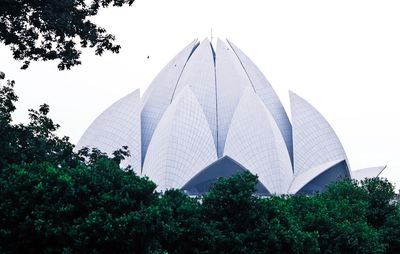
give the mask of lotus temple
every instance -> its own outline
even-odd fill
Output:
[[[190,195],[200,195],[208,191],[213,182],[220,177],[228,177],[238,172],[245,171],[258,175],[257,195],[284,194],[310,194],[323,191],[329,183],[342,179],[361,179],[378,176],[386,167],[375,167],[352,171],[348,159],[339,139],[330,125],[314,107],[297,94],[290,92],[290,120],[279,98],[266,78],[258,68],[236,45],[229,41],[218,40],[215,47],[206,38],[203,42],[193,41],[170,61],[159,73],[141,97],[138,89],[117,101],[103,112],[89,127],[75,147],[95,147],[109,154],[123,146],[128,146],[131,155],[122,162],[124,167],[130,165],[138,175],[146,176],[156,183],[159,191],[175,188],[181,189]]]

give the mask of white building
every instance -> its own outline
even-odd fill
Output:
[[[231,41],[223,42],[219,39],[215,50],[207,39],[202,42],[193,41],[164,67],[141,98],[138,89],[112,105],[99,116],[86,131],[77,145],[78,149],[85,146],[96,147],[105,152],[111,153],[125,145],[129,147],[132,156],[123,161],[123,166],[131,165],[137,174],[147,176],[156,183],[161,191],[171,188],[180,188],[190,194],[200,194],[205,192],[218,177],[226,177],[240,171],[248,170],[259,177],[257,192],[262,195],[271,194],[303,193],[308,194],[317,191],[323,191],[328,183],[345,178],[352,178],[360,179],[378,176],[385,167],[377,167],[351,172],[345,152],[337,136],[329,124],[317,110],[306,101],[294,93],[290,92],[291,113],[291,122],[274,90],[257,66],[238,48]]]

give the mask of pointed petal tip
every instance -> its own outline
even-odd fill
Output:
[[[291,90],[287,91],[289,92],[289,96],[290,100],[293,100],[295,98],[301,98],[301,99],[303,98],[296,93]]]
[[[226,39],[227,42],[232,48],[235,47],[237,46],[231,41],[227,38]]]
[[[385,166],[380,166],[382,169],[381,170],[377,176],[381,176],[380,175],[387,167],[387,165],[383,165]]]
[[[216,45],[217,51],[224,50],[232,50],[232,49],[229,43],[225,43],[222,39],[218,38],[217,41]]]
[[[217,37],[217,45],[220,45],[225,46],[225,42],[219,37]]]
[[[210,41],[208,37],[206,37],[206,38],[202,40],[201,44],[206,43],[210,43]]]

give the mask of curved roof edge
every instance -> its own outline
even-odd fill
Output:
[[[172,101],[173,96],[180,78],[188,60],[196,49],[198,45],[197,40],[194,40],[174,57],[158,74],[147,89],[141,100],[141,122],[142,144],[141,159],[143,164],[150,141],[157,126],[164,113]]]
[[[337,135],[329,123],[319,111],[304,99],[291,91],[289,91],[292,117],[293,135],[293,143],[294,171],[295,175],[301,174],[304,172],[324,163],[337,160],[346,160],[347,165],[350,169],[346,154],[342,145]],[[349,169],[349,174],[351,173]]]
[[[292,126],[290,122],[286,112],[280,100],[275,91],[267,79],[261,71],[253,61],[242,51],[233,43],[227,39],[228,43],[237,57],[249,80],[255,93],[259,96],[261,100],[268,109],[273,117],[275,121],[281,132],[286,144],[291,160],[293,165],[293,154],[292,131]]]
[[[227,136],[234,113],[245,88],[251,88],[251,84],[237,57],[231,48],[225,44],[222,40],[218,38],[216,47],[215,68],[216,81],[217,113],[217,124],[218,128],[217,145],[218,156],[222,157],[224,153],[224,149]]]
[[[196,49],[199,44],[198,39],[195,39],[188,44],[166,64],[152,81],[142,96],[142,108],[144,107],[153,91],[154,90],[160,85],[157,81],[164,78],[163,76],[168,75],[167,72],[171,72],[172,67],[177,67],[176,64],[179,63],[180,65],[178,71],[177,69],[179,76],[182,71],[185,65],[185,64],[190,58],[193,53]],[[174,89],[177,82],[177,79],[173,87]],[[177,77],[168,77],[171,78],[179,78]],[[171,96],[173,92],[174,91],[171,91]]]
[[[230,177],[236,174],[241,172],[248,171],[245,167],[230,157],[228,156],[223,156],[214,162],[203,169],[190,179],[182,188],[184,192],[190,195],[200,195],[206,192],[208,192],[210,187],[221,177]],[[256,194],[259,195],[265,196],[270,194],[269,190],[258,180],[256,187]]]
[[[185,87],[164,114],[154,133],[153,137],[149,145],[148,152],[144,162],[142,174],[147,176],[151,179],[158,185],[157,189],[163,191],[172,188],[180,188],[196,174],[217,159],[217,154],[214,143],[213,137],[206,118],[198,101],[189,87]]]
[[[131,156],[122,161],[121,164],[124,167],[130,165],[137,174],[140,175],[141,169],[141,154],[140,144],[141,140],[140,117],[140,90],[136,89],[135,91],[125,96],[114,103],[101,113],[90,125],[80,139],[75,147],[75,150],[85,147],[97,148],[109,155],[114,151],[119,149],[123,146],[128,146]]]
[[[366,178],[380,177],[378,176],[385,170],[387,166],[386,165],[384,166],[373,167],[361,169],[353,171],[352,172],[352,179],[359,180],[363,180]]]
[[[327,170],[340,163],[344,161],[346,161],[342,159],[338,160],[335,160],[324,163],[314,167],[313,168],[302,173],[294,177],[294,178],[289,188],[288,194],[296,194],[303,187]]]
[[[177,84],[174,95],[176,98],[184,87],[189,86],[192,92],[196,97],[203,110],[208,122],[214,138],[215,145],[217,148],[217,129],[216,94],[215,73],[214,58],[211,44],[207,38],[200,43],[187,62],[185,67]]]
[[[292,180],[293,174],[292,166],[289,154],[285,143],[281,133],[270,112],[251,88],[247,88],[243,94],[234,113],[230,127],[227,135],[224,154],[229,156],[238,162],[254,174],[258,174],[260,182],[264,184],[271,194],[282,194],[286,193]]]

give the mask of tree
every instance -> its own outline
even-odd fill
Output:
[[[325,192],[310,196],[299,195],[260,197],[254,195],[258,178],[247,171],[228,178],[220,178],[202,198],[191,198],[179,190],[168,190],[163,193],[157,193],[155,184],[144,177],[138,177],[129,167],[121,170],[119,164],[129,153],[125,147],[114,152],[111,157],[97,149],[83,149],[75,153],[67,138],[59,138],[54,132],[59,126],[48,117],[49,107],[44,104],[37,110],[30,110],[30,123],[13,125],[11,115],[15,108],[16,95],[13,89],[13,82],[9,81],[0,91],[0,253],[218,253],[392,253],[400,253],[400,205],[394,201],[394,187],[387,180],[376,178],[366,179],[360,182],[347,180],[331,184]]]
[[[0,142],[0,169],[9,164],[16,163],[39,161],[44,161],[58,165],[67,165],[71,166],[80,160],[73,151],[73,146],[69,141],[68,137],[59,138],[54,132],[60,127],[48,117],[49,110],[49,106],[46,104],[41,105],[39,110],[29,110],[30,123],[26,125],[22,124],[12,124],[12,119],[11,115],[15,108],[14,104],[18,98],[13,89],[14,82],[9,80],[5,86],[0,87],[0,133],[1,137]]]
[[[386,217],[385,223],[381,229],[383,236],[383,241],[386,245],[387,246],[386,253],[394,254],[399,253],[400,253],[400,208],[399,204],[397,204],[394,211]]]
[[[154,192],[156,185],[146,178],[140,178],[131,170],[121,170],[119,163],[128,153],[126,149],[116,150],[111,158],[101,151],[84,149],[76,153],[73,150],[73,146],[66,137],[60,138],[54,133],[58,126],[48,117],[49,107],[44,104],[37,110],[30,110],[30,123],[13,125],[11,115],[15,108],[16,95],[13,89],[13,82],[9,81],[4,87],[0,87],[0,167],[0,253],[128,253],[146,253],[157,246],[156,232],[147,219],[149,207],[158,202],[159,193]]]
[[[0,173],[0,183],[2,187],[0,193],[0,229],[1,252],[12,253],[60,253],[64,252],[97,253],[145,253],[150,246],[142,244],[154,240],[156,234],[142,218],[147,207],[157,201],[158,194],[154,192],[155,184],[144,178],[137,177],[133,171],[123,171],[112,159],[99,157],[96,161],[71,168],[65,167],[54,167],[51,163],[41,162],[14,164],[2,169]]]
[[[371,207],[369,194],[366,190],[364,183],[359,184],[355,181],[346,180],[330,184],[324,193],[315,195],[310,197],[304,196],[293,196],[288,199],[291,209],[291,213],[297,217],[302,226],[302,232],[318,232],[318,242],[322,253],[384,253],[386,247],[382,240],[382,232],[372,224],[370,219],[371,210],[378,210],[384,208],[379,206]],[[375,179],[374,181],[381,182],[385,185],[383,180]],[[380,218],[384,221],[386,219]]]
[[[189,197],[180,190],[167,190],[162,196],[157,205],[157,209],[158,213],[154,224],[159,228],[157,235],[158,241],[164,253],[176,254],[193,253],[212,253],[215,246],[214,228],[205,220],[202,211],[202,205],[198,199]]]
[[[204,220],[214,229],[215,246],[210,247],[212,253],[317,253],[318,249],[318,243],[316,240],[315,233],[303,232],[296,217],[292,216],[289,212],[286,197],[274,196],[270,198],[263,199],[254,195],[258,178],[245,170],[245,172],[235,175],[228,179],[221,178],[204,197],[202,207]]]
[[[101,8],[108,8],[110,5],[115,6],[132,5],[135,0],[61,0],[55,1],[41,0],[37,1],[27,0],[2,0],[0,3],[0,42],[10,47],[13,54],[14,59],[24,61],[21,69],[27,69],[31,61],[36,61],[59,60],[58,68],[61,70],[69,69],[73,66],[81,64],[80,57],[81,53],[79,46],[83,48],[90,47],[95,49],[95,55],[102,55],[104,51],[110,51],[114,53],[118,53],[121,46],[114,43],[115,39],[114,35],[110,34],[103,28],[90,21],[90,17],[96,16]]]
[[[361,187],[365,194],[365,198],[368,202],[367,218],[370,225],[374,226],[375,228],[379,228],[383,226],[389,216],[396,213],[396,204],[392,202],[395,196],[394,186],[387,179],[373,178],[367,178],[361,182]]]

